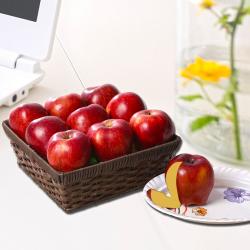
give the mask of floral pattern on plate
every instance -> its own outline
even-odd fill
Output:
[[[202,207],[196,207],[198,208],[194,208],[192,209],[192,213],[193,213],[197,216],[206,216],[207,214],[207,209]]]
[[[246,191],[245,189],[237,188],[228,188],[228,189],[224,191],[224,199],[228,200],[230,202],[238,203],[242,203],[246,201],[250,201],[250,192]]]

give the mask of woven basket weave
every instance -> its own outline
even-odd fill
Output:
[[[182,142],[180,137],[176,136],[174,140],[168,143],[149,149],[133,153],[110,161],[104,162],[67,173],[62,173],[55,170],[42,158],[22,140],[10,129],[8,121],[4,121],[3,126],[5,133],[9,137],[16,156],[19,167],[43,190],[55,201],[58,206],[68,213],[91,206],[106,200],[131,192],[142,189],[147,182],[154,177],[164,172],[166,163],[178,152],[181,146]]]

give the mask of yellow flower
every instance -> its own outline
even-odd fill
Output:
[[[210,9],[215,5],[215,1],[213,0],[202,0],[201,4],[200,2],[200,7],[203,9]]]
[[[214,0],[202,0],[200,4],[200,7],[203,9],[210,9],[211,8],[216,4]]]
[[[221,64],[215,61],[202,59],[204,58],[197,57],[194,62],[188,65],[180,71],[181,76],[187,79],[192,80],[200,80],[206,82],[214,83],[218,83],[221,79],[222,78],[226,78],[230,77],[231,73],[231,69],[227,65]]]

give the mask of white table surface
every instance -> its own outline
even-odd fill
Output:
[[[80,250],[85,249],[120,250],[153,250],[174,250],[184,249],[188,250],[223,249],[249,249],[249,240],[250,225],[226,226],[207,226],[188,223],[160,214],[149,207],[144,200],[141,192],[71,215],[66,215],[17,167],[16,160],[2,129],[0,129],[0,157],[1,161],[0,186],[0,250],[58,250]],[[69,55],[86,86],[108,82],[115,84],[123,91],[134,91],[143,96],[149,107],[163,109],[174,116],[174,109],[175,25],[175,15],[173,1],[167,0],[123,0],[64,0],[62,7],[58,31],[58,37]],[[25,102],[37,102],[42,103],[50,96],[57,96],[70,92],[81,92],[82,87],[70,65],[57,39],[51,61],[43,64],[43,68],[46,72],[46,76],[42,83],[33,90]],[[10,108],[0,107],[0,122],[8,117]],[[193,149],[184,143],[181,152],[198,153]],[[208,157],[214,165],[227,165]]]

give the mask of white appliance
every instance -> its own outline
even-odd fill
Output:
[[[28,94],[30,89],[42,79],[44,74],[40,67],[40,62],[49,59],[50,56],[55,35],[55,31],[59,10],[61,0],[0,0],[0,106],[5,105],[10,106],[25,98]]]

